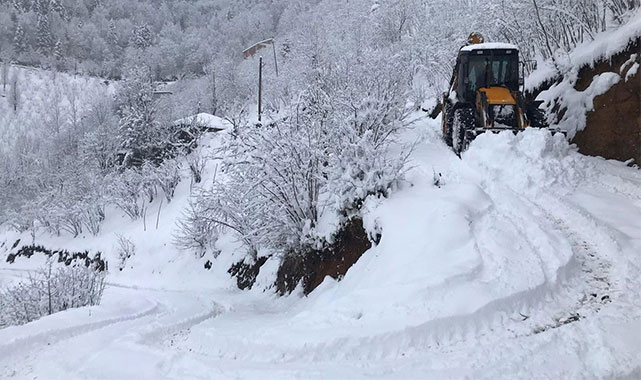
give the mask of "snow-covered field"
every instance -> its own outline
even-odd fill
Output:
[[[479,136],[460,160],[440,139],[440,123],[420,116],[404,136],[406,142],[417,142],[407,183],[388,199],[368,202],[365,226],[383,228],[381,244],[367,251],[340,282],[329,279],[307,297],[276,297],[269,288],[277,262],[268,260],[253,291],[238,291],[226,271],[235,260],[232,241],[209,272],[201,269],[204,261],[177,251],[171,246],[173,222],[186,204],[190,184],[182,183],[173,202],[162,210],[158,230],[147,225],[109,219],[101,236],[72,239],[41,237],[36,241],[50,246],[110,251],[116,233],[130,237],[139,247],[127,270],[120,272],[112,265],[102,305],[65,311],[28,324],[0,330],[0,378],[23,379],[341,379],[377,378],[394,379],[538,379],[641,378],[641,171],[618,162],[582,156],[561,137],[540,130]],[[0,249],[0,287],[18,278],[35,265],[21,258],[13,266],[4,262],[6,250]],[[0,240],[11,244],[18,236],[6,231]],[[433,183],[440,172],[439,187]]]

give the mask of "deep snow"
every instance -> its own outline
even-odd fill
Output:
[[[138,251],[124,271],[118,273],[112,260],[109,285],[101,306],[71,310],[24,325],[0,330],[0,378],[25,379],[186,379],[387,378],[394,379],[641,378],[641,171],[618,162],[580,155],[559,136],[533,128],[515,136],[510,133],[480,135],[459,160],[440,140],[439,123],[418,115],[403,142],[417,142],[406,184],[388,199],[367,201],[366,227],[383,229],[383,239],[352,267],[340,283],[329,278],[309,296],[276,297],[269,287],[277,264],[268,260],[253,291],[239,292],[225,270],[237,259],[231,238],[209,272],[201,269],[205,260],[175,250],[171,244],[173,224],[188,200],[189,183],[182,182],[174,200],[162,209],[159,229],[111,217],[100,236],[71,239],[40,236],[35,240],[49,246],[113,251],[115,233],[125,234],[135,242]],[[0,281],[14,281],[35,263],[22,259],[12,266],[3,262],[6,250],[0,249]],[[0,239],[11,244],[18,236],[6,231]],[[441,174],[440,187],[434,186],[434,173]],[[214,147],[218,135],[208,142]]]

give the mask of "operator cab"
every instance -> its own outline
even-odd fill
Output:
[[[503,43],[479,43],[465,46],[461,48],[457,62],[456,73],[456,82],[454,86],[459,101],[471,103],[475,102],[476,92],[479,88],[503,87],[511,91],[518,91],[519,84],[519,65],[518,48],[514,45]]]

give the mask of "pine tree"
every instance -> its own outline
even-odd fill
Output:
[[[62,60],[64,56],[63,53],[63,48],[61,40],[57,40],[54,46],[53,53],[56,60]]]
[[[68,21],[69,21],[69,15],[67,11],[66,13],[66,9],[60,0],[50,0],[50,4],[51,10],[52,10],[59,14],[59,15],[63,20]]]
[[[152,45],[152,36],[151,31],[148,25],[144,24],[133,29],[132,34],[131,43],[135,48],[143,50]]]
[[[118,32],[117,34],[116,25],[114,21],[115,20],[110,20],[108,26],[108,34],[107,41],[114,55],[116,55],[120,52],[121,48],[119,45]]]
[[[43,14],[47,14],[49,11],[50,4],[50,0],[34,0],[33,2],[32,9],[35,13],[39,15]]]
[[[24,30],[20,24],[18,24],[15,31],[14,36],[14,47],[15,51],[19,54],[23,53],[28,49],[27,44],[26,35]]]
[[[54,40],[51,31],[50,19],[48,13],[39,13],[37,17],[37,46],[39,51],[44,55],[50,55],[54,44],[53,42]]]

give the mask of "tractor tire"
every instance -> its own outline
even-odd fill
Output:
[[[538,108],[529,108],[526,112],[526,116],[529,122],[531,127],[537,128],[541,128],[545,129],[550,128],[546,118],[544,111]]]
[[[474,109],[465,107],[456,109],[453,116],[452,127],[452,148],[456,154],[460,155],[464,151],[467,149],[472,139],[471,136],[476,125],[475,115],[474,114]]]
[[[454,107],[450,104],[446,103],[445,107],[445,111],[442,116],[444,120],[445,125],[443,133],[443,138],[448,147],[452,147],[453,140],[452,137],[452,125],[454,117]]]

